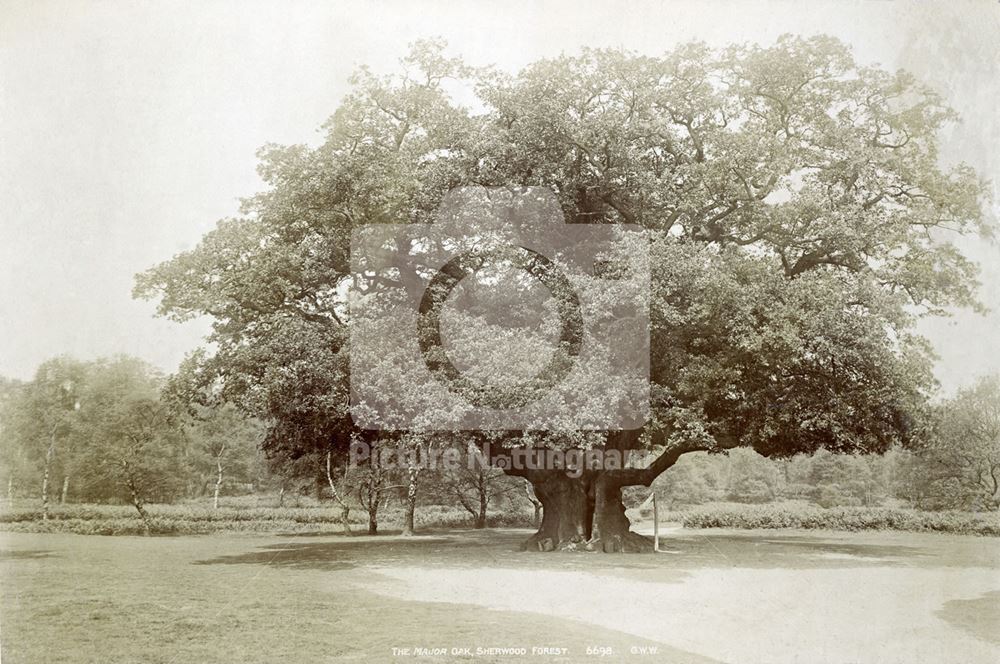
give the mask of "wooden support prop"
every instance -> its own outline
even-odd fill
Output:
[[[659,524],[657,502],[655,490],[653,496],[653,506],[654,528],[654,552],[659,552]]]

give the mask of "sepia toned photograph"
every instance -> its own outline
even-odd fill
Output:
[[[0,0],[0,567],[1,664],[197,664],[389,662],[756,664],[992,664],[1000,661],[1000,8],[998,0],[285,0]]]

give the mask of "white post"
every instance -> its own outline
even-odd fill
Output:
[[[658,536],[659,524],[657,502],[655,490],[654,489],[653,498],[653,505],[654,527],[654,552],[659,552],[659,534]]]

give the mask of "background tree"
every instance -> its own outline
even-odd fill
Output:
[[[675,509],[683,506],[700,504],[725,499],[726,485],[729,474],[726,465],[729,459],[721,455],[712,455],[704,453],[696,453],[683,456],[668,472],[658,478],[652,486],[659,498],[668,509]],[[644,500],[644,496],[638,499]]]
[[[196,473],[200,486],[200,494],[204,495],[209,485],[213,484],[213,506],[217,509],[224,480],[232,482],[253,483],[257,478],[257,456],[264,429],[260,423],[246,417],[231,404],[220,404],[213,406],[194,406],[187,418],[183,420],[183,430],[187,443],[188,462]]]
[[[404,61],[403,77],[378,77],[362,69],[350,94],[327,124],[326,140],[319,148],[269,146],[261,152],[260,171],[269,189],[245,202],[242,218],[225,220],[195,248],[138,276],[136,295],[159,298],[159,312],[178,319],[207,314],[215,319],[211,340],[219,351],[192,359],[208,380],[219,379],[246,412],[273,421],[267,441],[293,440],[307,448],[317,441],[348,440],[345,292],[351,229],[364,224],[430,222],[444,194],[458,185],[545,186],[557,196],[568,223],[637,224],[649,231],[651,267],[652,418],[640,430],[585,437],[572,430],[506,438],[508,444],[654,450],[656,459],[644,468],[587,472],[576,478],[557,470],[522,470],[544,507],[542,525],[526,546],[587,546],[607,551],[646,549],[649,542],[631,533],[621,498],[622,487],[648,485],[686,453],[748,446],[769,457],[819,450],[871,452],[911,442],[914,420],[933,389],[927,343],[912,332],[915,316],[942,312],[948,305],[975,306],[976,268],[954,247],[949,234],[990,233],[981,211],[984,186],[965,164],[946,171],[938,165],[937,133],[954,115],[936,94],[906,75],[858,65],[844,46],[830,37],[784,37],[769,47],[746,45],[717,50],[691,43],[657,58],[601,49],[540,61],[513,75],[469,68],[443,55],[441,44],[420,43]],[[476,113],[450,99],[448,78],[470,82],[479,98]]]
[[[28,461],[18,427],[20,420],[18,408],[24,401],[20,393],[24,386],[20,381],[0,376],[0,470],[3,474],[8,506],[13,503],[15,488],[22,484],[33,484],[31,465]]]
[[[387,502],[393,490],[400,488],[405,485],[399,484],[391,484],[394,475],[393,470],[388,464],[384,463],[384,454],[392,450],[386,444],[388,440],[376,436],[371,442],[370,453],[359,465],[358,471],[353,476],[357,500],[367,513],[368,517],[368,523],[367,534],[372,535],[378,535],[378,516],[380,508]]]
[[[123,488],[149,532],[149,517],[144,505],[150,500],[166,502],[183,493],[184,485],[182,433],[173,411],[159,399],[163,378],[147,364],[134,358],[119,357],[111,360],[98,360],[91,367],[87,381],[80,393],[76,434],[88,441],[92,473],[99,477],[112,478]]]
[[[69,458],[73,427],[79,418],[80,391],[87,378],[87,366],[68,357],[58,357],[39,365],[33,380],[13,392],[8,403],[8,414],[4,428],[11,456],[16,465],[11,468],[32,466],[37,469],[41,484],[38,488],[42,503],[43,518],[47,519],[56,471],[63,467],[63,457]]]
[[[730,501],[745,503],[759,503],[772,501],[779,496],[783,488],[783,478],[778,467],[750,450],[739,449],[729,452],[728,474],[725,494]]]
[[[513,506],[515,497],[523,496],[524,487],[509,477],[501,470],[477,461],[478,457],[475,452],[466,451],[454,468],[445,469],[439,472],[439,480],[446,494],[468,512],[474,520],[474,527],[478,529],[486,528],[488,524],[488,510],[490,506],[505,500]],[[530,495],[529,501],[534,497]]]
[[[957,395],[941,404],[934,414],[932,429],[924,439],[919,453],[924,481],[931,485],[930,493],[936,497],[937,507],[995,510],[1000,506],[1000,377],[993,375],[980,379],[972,386],[959,391]]]

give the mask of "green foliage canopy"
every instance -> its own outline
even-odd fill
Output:
[[[241,216],[221,221],[195,248],[138,275],[135,295],[159,300],[159,313],[180,320],[202,315],[213,317],[212,352],[192,355],[189,370],[205,385],[218,381],[227,399],[272,423],[267,445],[324,446],[349,434],[346,294],[351,230],[363,224],[430,223],[445,192],[456,186],[544,186],[555,192],[568,223],[637,223],[649,231],[653,261],[651,313],[653,415],[640,440],[675,453],[742,444],[774,456],[815,449],[878,450],[907,439],[911,421],[933,388],[927,344],[911,332],[915,317],[953,306],[976,306],[976,268],[950,242],[954,234],[992,233],[982,213],[985,186],[965,164],[946,171],[938,163],[937,131],[956,117],[937,95],[905,73],[858,65],[844,45],[829,37],[781,37],[771,46],[744,45],[721,49],[688,43],[658,58],[606,49],[538,61],[515,74],[471,67],[445,56],[442,43],[415,44],[399,76],[380,77],[363,68],[353,79],[354,88],[325,126],[325,139],[319,147],[268,145],[259,153],[266,190],[244,201]],[[455,100],[475,95],[472,109]]]

